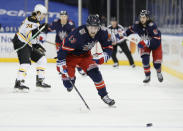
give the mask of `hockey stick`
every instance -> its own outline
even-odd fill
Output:
[[[129,38],[129,37],[124,36],[123,38],[116,42],[117,44],[123,42],[121,41],[127,40],[136,44],[138,44],[137,41],[134,40]]]
[[[32,36],[30,40],[22,46],[14,51],[17,52],[23,48],[28,44],[36,37],[37,37],[38,34],[44,29],[46,25],[45,24],[42,28],[41,26],[41,29],[37,31],[34,35],[35,36]]]
[[[71,84],[74,88],[80,97],[83,102],[87,108],[89,111],[90,109],[90,108],[84,99],[79,91],[76,87],[74,83],[73,83],[71,79],[68,75],[69,74],[65,75],[68,77]]]
[[[45,40],[45,42],[52,45],[57,45],[55,43]]]

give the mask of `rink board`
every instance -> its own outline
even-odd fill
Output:
[[[163,55],[163,70],[183,80],[183,40],[182,36],[164,35],[162,35]],[[16,53],[13,49],[13,45],[11,41],[14,35],[14,33],[0,33],[0,62],[18,62]],[[46,49],[47,50],[46,55],[48,59],[48,62],[52,63],[53,62],[57,62],[55,61],[57,60],[53,59],[56,55],[56,50],[54,45],[48,43],[44,43],[44,45]],[[137,47],[134,51],[133,49],[133,54],[132,54],[136,65],[139,66],[141,66],[142,65],[140,55]],[[129,65],[129,64],[125,55],[123,54],[125,53],[118,53],[117,56],[120,61],[120,65]],[[55,39],[55,33],[51,33],[47,35],[47,41],[54,43]],[[101,52],[101,49],[98,43],[97,46],[94,47],[92,51],[92,53]],[[113,64],[112,60],[111,60],[106,64]],[[130,43],[128,43],[129,48],[131,48],[130,45]],[[118,52],[120,52],[120,50],[118,47]],[[151,60],[152,62],[152,57]]]

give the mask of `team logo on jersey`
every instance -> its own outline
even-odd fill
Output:
[[[90,50],[95,46],[96,42],[97,41],[93,41],[89,43],[88,44],[83,46],[83,50],[85,51],[89,51]]]
[[[62,41],[66,36],[67,34],[65,31],[61,31],[60,33],[59,31],[59,36]]]
[[[143,40],[152,40],[150,39],[152,38],[147,35],[142,35],[141,38]]]
[[[75,43],[76,41],[76,40],[72,34],[69,38],[69,40],[71,43]]]
[[[157,29],[154,29],[153,32],[156,36],[158,33]]]

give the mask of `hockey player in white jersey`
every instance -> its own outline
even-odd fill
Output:
[[[17,51],[17,53],[20,65],[17,75],[14,88],[20,90],[24,90],[24,89],[28,90],[30,88],[29,87],[25,85],[25,79],[27,72],[27,71],[30,67],[31,63],[31,60],[37,63],[37,67],[36,86],[39,87],[45,88],[49,88],[52,87],[44,82],[45,76],[45,66],[47,62],[45,56],[45,50],[40,44],[36,44],[38,43],[38,35],[43,31],[47,30],[48,27],[47,24],[44,24],[40,25],[40,21],[44,19],[47,14],[47,10],[43,5],[39,4],[37,4],[34,9],[31,16],[27,17],[22,23],[20,27],[18,32],[15,35],[12,41],[14,46],[15,51]]]

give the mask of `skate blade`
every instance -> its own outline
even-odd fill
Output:
[[[115,105],[107,105],[111,108],[117,108],[117,106]]]
[[[150,86],[150,82],[146,83],[143,83],[143,86],[146,87]]]
[[[29,93],[29,90],[27,89],[19,89],[15,88],[13,91],[13,93]]]
[[[36,86],[36,91],[39,92],[49,92],[50,90],[50,88],[45,88],[38,86]]]

